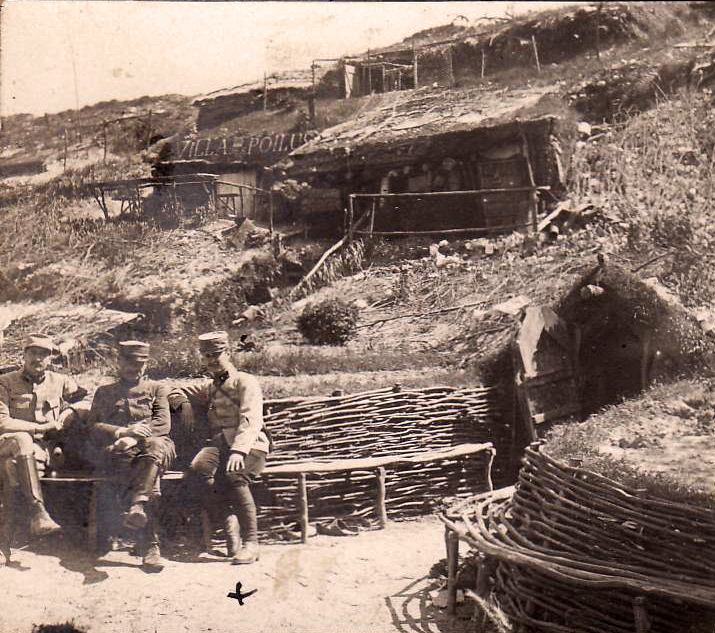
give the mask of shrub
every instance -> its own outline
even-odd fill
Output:
[[[302,336],[312,344],[325,345],[343,345],[355,334],[358,310],[339,298],[332,298],[306,306],[302,313],[297,319],[297,327]]]

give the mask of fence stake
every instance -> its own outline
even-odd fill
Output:
[[[309,521],[306,477],[306,473],[299,473],[298,478],[298,496],[299,520],[301,531],[301,543],[307,543],[307,538]]]
[[[447,612],[450,614],[456,614],[456,585],[459,551],[459,538],[456,532],[449,530],[447,536],[447,570],[448,574],[447,583],[447,590],[448,594],[447,601]]]
[[[538,74],[539,73],[541,72],[539,57],[536,40],[534,35],[532,34],[531,38],[532,42],[535,59]]]
[[[412,46],[413,58],[413,66],[414,84],[414,88],[419,88],[418,74],[418,70],[417,53],[414,42]]]
[[[272,190],[268,193],[269,201],[269,233],[272,235],[274,231],[274,216],[273,199]]]
[[[378,485],[377,496],[377,510],[380,528],[385,528],[387,523],[386,502],[386,470],[384,466],[380,466],[377,470],[377,481]]]
[[[373,198],[371,211],[370,228],[370,236],[371,238],[374,230],[375,219],[377,204],[377,200]]]
[[[454,87],[456,82],[454,73],[453,58],[452,51],[451,47],[447,49],[449,69],[449,77],[450,87]]]
[[[352,243],[353,237],[353,231],[354,209],[354,198],[351,194],[349,198],[348,236],[348,243]]]
[[[650,621],[648,615],[645,597],[639,596],[633,600],[633,607],[636,633],[647,633],[651,630]]]
[[[484,49],[482,47],[481,52],[481,78],[484,78],[485,74],[485,70],[486,56]]]

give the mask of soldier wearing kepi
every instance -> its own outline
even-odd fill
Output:
[[[36,537],[48,535],[61,529],[46,511],[39,477],[49,459],[44,439],[46,434],[60,431],[67,419],[75,413],[70,403],[77,403],[86,396],[87,391],[79,387],[73,377],[48,370],[51,357],[56,348],[51,338],[40,334],[32,334],[27,337],[24,347],[24,363],[22,368],[0,376],[0,465],[3,469],[3,524],[0,533],[0,566],[10,559],[10,548],[14,530],[14,509],[15,491],[18,486],[31,509],[30,534]]]
[[[149,356],[149,345],[139,341],[123,341],[118,344],[118,381],[98,388],[94,396],[88,419],[93,437],[102,449],[96,460],[101,470],[122,475],[122,504],[125,509],[123,526],[139,531],[138,545],[142,555],[145,571],[160,572],[165,564],[160,554],[158,534],[158,506],[160,474],[169,467],[175,456],[174,444],[169,435],[171,423],[168,399],[168,388],[154,381],[147,380],[144,375]]]
[[[206,500],[215,498],[225,491],[228,495],[228,506],[221,509],[225,519],[229,554],[234,564],[249,564],[258,561],[257,521],[256,507],[249,485],[264,469],[266,457],[270,449],[270,441],[263,424],[263,400],[260,386],[256,378],[251,375],[237,370],[229,357],[229,340],[226,332],[219,331],[200,335],[197,340],[202,359],[213,378],[200,381],[173,391],[171,396],[173,409],[179,410],[185,424],[191,425],[191,403],[208,405],[208,419],[212,437],[208,443],[194,458],[186,475],[186,481],[195,498]],[[240,529],[240,541],[236,532],[234,513],[238,518]]]

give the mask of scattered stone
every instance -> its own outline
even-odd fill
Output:
[[[526,307],[531,304],[531,299],[524,295],[519,295],[504,302],[495,305],[490,309],[489,313],[499,313],[511,316],[516,316]]]

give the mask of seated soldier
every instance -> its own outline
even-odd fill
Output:
[[[146,572],[159,572],[165,566],[160,554],[158,532],[158,503],[160,474],[168,468],[175,457],[174,443],[169,436],[171,423],[168,401],[168,388],[156,382],[145,379],[144,373],[149,356],[149,344],[137,341],[122,341],[118,347],[118,381],[98,388],[93,399],[88,421],[94,441],[102,447],[95,460],[100,470],[120,476],[124,527],[139,531],[137,542]],[[110,534],[101,534],[100,552],[107,550]]]
[[[0,534],[0,566],[10,561],[10,550],[14,529],[14,511],[15,491],[18,486],[29,505],[31,513],[30,536],[41,537],[57,531],[61,528],[47,513],[39,478],[49,458],[46,446],[46,434],[61,430],[65,421],[75,412],[69,403],[79,401],[86,396],[87,391],[79,387],[73,377],[48,370],[51,356],[56,350],[53,340],[44,335],[32,334],[26,338],[24,349],[24,363],[22,368],[0,376],[0,465],[2,469],[3,501],[3,525]]]
[[[235,368],[230,359],[228,334],[222,331],[200,335],[198,342],[203,361],[212,377],[173,390],[170,396],[173,408],[179,409],[187,427],[192,426],[192,403],[207,405],[211,438],[193,459],[185,478],[193,498],[207,504],[227,493],[229,502],[222,508],[212,508],[226,520],[227,545],[233,564],[249,564],[258,561],[257,521],[256,507],[249,485],[264,469],[270,442],[263,424],[263,400],[260,386],[256,378]],[[236,516],[240,530],[240,544],[235,524]]]

